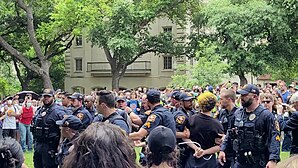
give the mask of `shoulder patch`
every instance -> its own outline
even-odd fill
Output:
[[[151,110],[149,110],[144,113],[149,116],[151,114]]]
[[[83,120],[84,116],[84,114],[82,113],[78,113],[76,116],[81,120]]]
[[[183,124],[186,118],[184,117],[186,116],[179,116],[176,118],[176,122],[179,124]]]
[[[144,126],[149,129],[151,125],[151,123],[149,121],[145,123]]]
[[[280,136],[278,134],[275,139],[277,140],[275,141],[280,141]]]
[[[150,122],[154,122],[156,118],[156,116],[157,115],[153,114],[149,116],[147,121]]]

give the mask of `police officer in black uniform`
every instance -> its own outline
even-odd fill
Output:
[[[222,89],[220,95],[220,104],[222,109],[219,111],[219,115],[218,118],[223,127],[225,134],[226,134],[228,130],[234,128],[234,123],[235,119],[234,114],[237,109],[238,109],[235,105],[236,95],[235,91],[232,89]],[[226,156],[226,161],[224,165],[224,166],[219,165],[219,167],[228,168],[233,167],[235,158],[235,153],[233,150],[232,145],[229,145],[224,152],[225,152]]]
[[[115,108],[115,98],[113,94],[109,91],[103,90],[97,93],[96,104],[96,108],[98,112],[98,113],[102,114],[103,118],[102,117],[102,122],[108,122],[112,124],[117,125],[124,130],[127,134],[131,132],[130,126],[128,122],[122,115],[128,115],[119,113],[119,110]]]
[[[33,119],[33,123],[32,130],[34,138],[35,143],[34,144],[34,154],[33,159],[35,168],[57,168],[58,165],[55,162],[57,150],[59,143],[60,135],[60,131],[59,126],[55,125],[57,120],[62,120],[64,115],[66,115],[66,112],[64,108],[54,103],[54,91],[49,89],[45,89],[43,93],[43,106],[37,110],[36,115]]]
[[[235,119],[234,126],[236,127],[229,131],[221,147],[221,151],[218,157],[220,164],[223,165],[226,160],[226,156],[224,152],[232,143],[232,147],[236,154],[236,161],[234,167],[237,168],[269,168],[276,167],[277,162],[280,160],[279,153],[280,155],[280,139],[279,126],[272,113],[261,105],[259,103],[259,89],[255,85],[248,84],[241,90],[236,91],[241,94],[241,103],[243,107],[236,110],[235,115]]]
[[[293,155],[297,155],[298,153],[298,92],[295,92],[290,99],[291,106],[288,106],[287,109],[290,113],[292,115],[281,117],[283,116],[278,116],[279,121],[281,129],[282,130],[291,130],[292,132],[292,145],[290,151],[291,156]]]
[[[181,92],[178,90],[174,90],[171,94],[170,104],[165,106],[167,108],[168,108],[171,113],[174,113],[180,106],[180,101],[179,96],[180,98]]]
[[[193,108],[193,100],[194,98],[191,93],[182,93],[179,98],[180,102],[180,107],[174,112],[174,116],[176,127],[176,134],[177,142],[178,144],[182,142],[183,142],[182,138],[187,139],[189,138],[187,134],[185,132],[186,127],[189,127],[189,118],[196,113],[194,109]],[[188,146],[184,144],[185,145],[179,145],[180,153],[180,161],[179,165],[180,167],[184,167],[187,159],[191,151],[190,150]]]
[[[57,157],[57,161],[59,165],[59,167],[62,167],[63,163],[63,159],[70,153],[70,148],[73,144],[76,139],[79,135],[79,132],[83,130],[83,124],[81,120],[75,116],[73,115],[69,115],[65,117],[63,118],[65,119],[56,121],[56,124],[61,127],[62,136],[65,137],[65,138],[62,143],[59,151]]]
[[[83,106],[83,102],[84,98],[82,94],[78,93],[73,93],[72,96],[70,96],[72,104],[72,111],[73,111],[72,115],[77,116],[82,121],[84,129],[86,128],[92,123],[93,119],[93,118],[89,111],[84,108]]]
[[[138,132],[136,132],[129,134],[130,138],[133,140],[141,140],[141,139],[149,134],[151,130],[160,125],[162,125],[169,128],[173,131],[174,134],[176,134],[176,130],[174,118],[172,113],[169,112],[168,109],[164,108],[160,103],[160,93],[159,91],[154,89],[150,89],[147,93],[148,104],[152,110],[150,115],[144,125],[140,128]]]

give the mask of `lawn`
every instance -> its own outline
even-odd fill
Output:
[[[33,152],[26,152],[25,155],[25,162],[28,167],[29,168],[34,168],[33,161]],[[285,160],[285,159],[289,158],[289,152],[281,152],[281,160]]]

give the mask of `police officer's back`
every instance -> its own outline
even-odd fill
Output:
[[[152,89],[147,92],[147,94],[148,104],[152,110],[150,115],[144,125],[140,128],[138,132],[134,132],[129,135],[131,139],[136,140],[140,140],[151,132],[151,130],[160,125],[170,128],[173,132],[175,135],[176,133],[175,123],[174,119],[173,114],[168,111],[168,109],[164,108],[160,103],[160,93],[158,90]]]
[[[54,91],[49,89],[45,89],[43,95],[43,106],[36,112],[36,116],[33,120],[33,125],[32,130],[34,138],[35,143],[34,144],[34,155],[33,159],[35,168],[55,168],[58,166],[55,162],[55,158],[57,151],[58,146],[60,137],[60,131],[59,126],[56,125],[56,121],[63,119],[63,116],[66,115],[66,111],[60,106],[54,103]]]
[[[275,119],[272,113],[265,108],[259,104],[259,90],[255,85],[249,84],[242,89],[237,92],[241,94],[241,103],[243,108],[238,109],[235,113],[235,129],[227,133],[225,140],[222,145],[220,154],[218,159],[222,164],[225,157],[225,153],[223,152],[229,145],[233,144],[233,149],[236,153],[236,162],[234,167],[242,167],[259,168],[269,166],[267,167],[272,167],[276,166],[276,162],[280,160],[279,153],[280,144],[279,129],[278,123]],[[229,143],[230,140],[233,143]]]

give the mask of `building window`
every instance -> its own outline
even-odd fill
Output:
[[[83,66],[82,62],[82,58],[75,58],[75,71],[82,71],[82,64]]]
[[[76,46],[82,46],[82,36],[80,35],[81,36],[76,36],[75,41]]]
[[[72,91],[75,92],[83,94],[85,93],[85,88],[81,86],[74,86],[73,88],[72,86]]]
[[[172,61],[172,56],[166,56],[162,57],[164,58],[164,69],[172,69],[173,67],[173,61],[172,63],[173,59]]]
[[[172,33],[172,27],[170,26],[166,27],[163,27],[163,32],[166,33]]]

